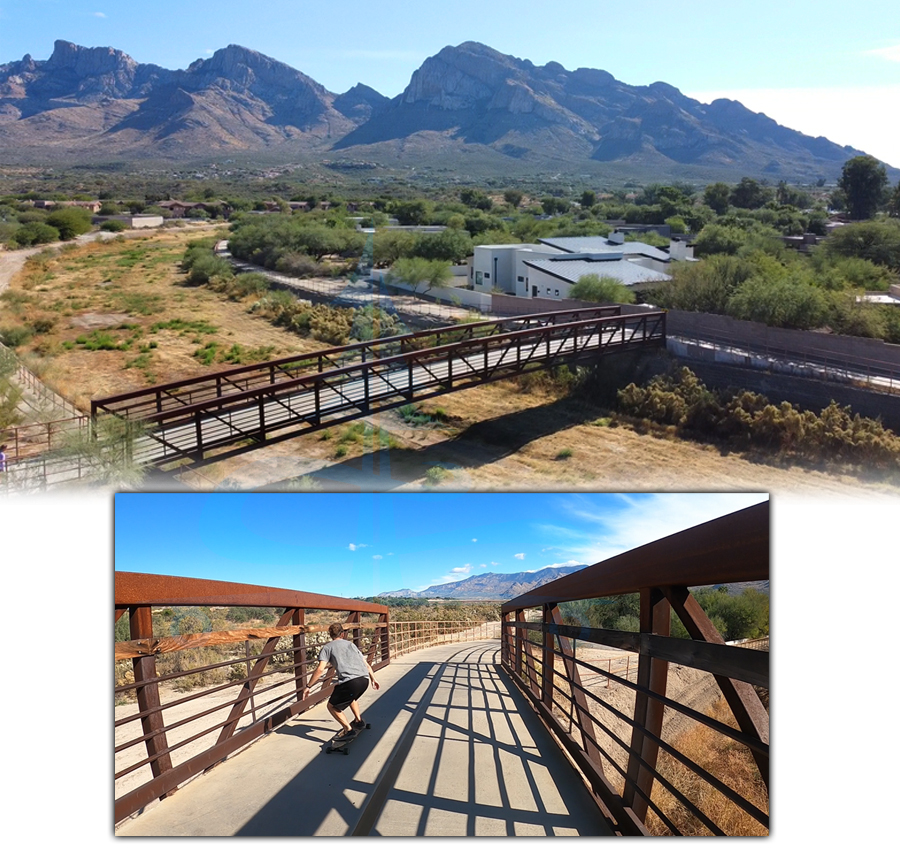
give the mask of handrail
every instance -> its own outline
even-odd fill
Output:
[[[529,326],[555,325],[558,321],[616,316],[622,313],[620,305],[577,310],[562,310],[531,315],[520,315],[500,320],[480,321],[403,334],[370,341],[353,343],[261,362],[156,385],[138,391],[153,394],[182,389],[187,385],[198,385],[204,382],[238,377],[262,370],[279,369],[300,362],[316,361],[321,365],[325,362],[333,362],[335,356],[389,350],[391,345],[400,345],[402,353],[411,353],[420,349],[415,346],[406,349],[405,345],[419,341],[450,336],[469,333],[474,335],[477,330],[493,328],[503,332],[507,326],[511,327],[523,323]],[[133,397],[136,392],[125,392],[93,401],[98,408],[109,409],[110,405]]]
[[[768,830],[769,714],[754,687],[769,689],[768,652],[725,643],[689,588],[769,579],[769,504],[765,502],[683,531],[609,559],[535,589],[502,605],[502,664],[584,774],[596,797],[622,834],[728,834],[731,827],[713,819],[700,800],[679,781],[686,775],[730,803],[740,822],[750,822],[762,835]],[[681,733],[673,722],[684,722],[686,728],[705,728],[746,755],[747,780],[758,779],[759,787],[751,793],[743,783],[731,786],[678,745]],[[638,632],[564,624],[558,604],[635,593],[640,595],[640,628]],[[670,662],[703,674],[711,697],[717,688],[733,715],[736,725],[666,695]],[[597,665],[583,652],[585,644],[639,653],[636,678]],[[672,612],[680,619],[690,639],[669,638]],[[540,621],[526,620],[526,609],[542,608]],[[630,697],[634,712],[622,712]]]
[[[374,603],[294,590],[190,578],[116,571],[114,585],[114,622],[127,615],[130,640],[116,643],[116,697],[134,697],[137,710],[116,720],[116,777],[121,794],[115,801],[116,823],[156,800],[172,794],[178,787],[298,713],[328,698],[330,675],[304,701],[303,692],[321,646],[328,638],[326,627],[337,619],[376,671],[390,663],[388,607]],[[182,607],[262,607],[281,613],[272,627],[219,628],[177,624],[161,638],[153,629]],[[214,687],[175,697],[167,697],[170,686],[210,685]],[[202,712],[182,713],[186,703],[204,698]]]
[[[325,381],[344,376],[351,376],[395,365],[405,366],[412,361],[454,355],[469,350],[537,339],[552,339],[555,329],[561,338],[574,329],[582,330],[598,324],[624,328],[630,322],[646,327],[652,320],[664,317],[664,312],[630,315],[598,316],[571,320],[558,326],[552,324],[531,326],[427,347],[324,368],[322,360],[334,353],[354,349],[364,354],[370,350],[375,354],[381,345],[402,339],[434,338],[435,334],[487,325],[485,322],[463,326],[442,328],[437,331],[374,341],[252,365],[138,390],[92,401],[92,415],[103,412],[137,418],[153,422],[190,414],[206,407],[212,402],[225,406],[257,397],[261,394],[280,395],[309,384],[312,380]],[[274,367],[303,366],[317,361],[318,370],[309,371],[277,380],[273,379],[223,394],[217,384],[214,393],[185,404],[180,398],[190,394],[190,387],[198,387],[200,393],[208,392],[204,384],[256,371],[268,371]],[[175,393],[173,397],[177,406],[167,410],[162,407],[162,393]],[[539,319],[545,316],[520,316],[513,321]],[[125,401],[139,401],[132,407],[115,407]],[[150,405],[150,411],[138,409]],[[576,313],[553,313],[571,315]]]

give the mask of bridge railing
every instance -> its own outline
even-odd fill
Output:
[[[132,419],[149,419],[155,415],[226,396],[281,384],[309,375],[318,374],[362,363],[371,363],[401,354],[409,354],[450,344],[496,336],[506,333],[571,323],[575,321],[621,316],[621,306],[606,306],[576,311],[568,310],[471,323],[351,344],[201,375],[92,401],[91,415],[106,412]]]
[[[305,701],[301,697],[322,645],[328,641],[327,627],[340,621],[376,671],[390,663],[387,606],[290,590],[166,576],[115,572],[115,620],[117,627],[115,650],[115,822],[122,820],[154,801],[172,794],[178,787],[302,711],[327,699],[330,693],[330,672]],[[248,625],[253,616],[263,616],[265,622]],[[245,623],[241,628],[224,629],[236,620]]]
[[[692,593],[691,588],[768,580],[769,543],[768,502],[763,503],[641,547],[543,586],[502,605],[502,664],[583,773],[602,809],[623,834],[767,835],[769,778],[768,651],[727,645]],[[640,627],[638,632],[566,623],[560,605],[570,614],[590,614],[588,600],[639,594]],[[610,664],[615,651],[637,654],[635,665]],[[679,619],[690,638],[671,637],[673,614]],[[529,620],[525,610],[539,609],[535,619]]]
[[[188,387],[178,392],[178,407],[171,389],[163,406],[160,390],[152,389],[92,402],[92,413],[107,413],[133,419],[140,417],[148,433],[134,445],[135,460],[159,463],[189,457],[200,458],[210,450],[231,447],[234,454],[245,450],[234,445],[243,439],[256,445],[284,439],[455,390],[565,363],[595,360],[603,353],[665,344],[665,313],[659,312],[583,319],[562,324],[546,324],[445,344],[299,376],[246,390],[233,391],[193,401]]]
[[[499,639],[499,622],[468,621],[390,621],[390,650],[392,658],[437,645],[465,641]]]

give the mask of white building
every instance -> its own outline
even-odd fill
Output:
[[[644,290],[672,278],[666,271],[673,260],[690,260],[693,252],[686,244],[672,240],[668,251],[637,241],[625,241],[623,233],[613,232],[610,236],[547,238],[533,244],[486,245],[475,247],[469,283],[477,291],[488,292],[497,291],[518,296],[563,299],[567,298],[572,285],[582,276],[592,274],[617,278],[627,286]]]

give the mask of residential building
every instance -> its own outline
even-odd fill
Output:
[[[563,299],[568,298],[571,287],[583,276],[590,274],[614,277],[633,289],[646,290],[671,279],[668,271],[673,260],[692,260],[692,250],[685,241],[672,239],[667,250],[637,241],[626,241],[624,232],[618,230],[607,236],[544,238],[533,244],[484,245],[475,247],[470,274],[470,287],[477,291],[506,293],[521,297]]]

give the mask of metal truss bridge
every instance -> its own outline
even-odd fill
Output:
[[[112,415],[143,426],[134,437],[131,454],[134,461],[155,465],[188,458],[197,462],[215,450],[218,456],[228,456],[384,410],[493,381],[565,364],[593,362],[607,353],[650,347],[665,347],[665,313],[660,311],[624,312],[620,305],[561,311],[466,324],[354,344],[222,371],[92,401],[91,418]]]

